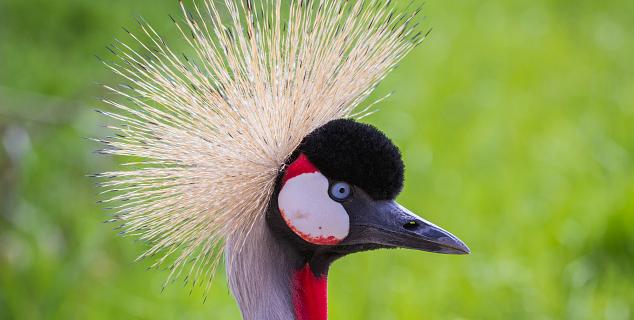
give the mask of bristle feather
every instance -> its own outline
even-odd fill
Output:
[[[363,0],[355,2],[337,0],[307,1],[292,1],[288,7],[279,0],[263,0],[259,6],[251,1],[235,3],[229,0],[223,2],[230,16],[223,18],[215,1],[204,0],[202,5],[194,4],[191,11],[179,0],[184,20],[169,16],[195,55],[176,54],[159,34],[141,18],[137,19],[145,40],[124,28],[139,50],[121,41],[107,47],[117,62],[100,61],[127,83],[119,86],[103,86],[126,102],[103,99],[115,112],[97,111],[117,122],[107,127],[116,132],[113,137],[97,140],[109,146],[100,152],[135,159],[124,164],[125,170],[91,175],[109,180],[101,184],[111,196],[104,203],[114,202],[115,215],[107,222],[121,222],[122,235],[134,234],[152,246],[137,259],[161,254],[150,268],[168,265],[170,274],[164,285],[183,274],[187,282],[209,285],[224,250],[224,241],[230,237],[235,240],[230,252],[236,255],[253,226],[264,221],[264,214],[273,191],[276,178],[286,160],[308,133],[333,119],[368,115],[373,104],[353,114],[355,109],[405,54],[421,40],[419,33],[411,37],[410,21],[418,9],[408,15],[395,12],[390,1]]]

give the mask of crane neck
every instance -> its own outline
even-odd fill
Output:
[[[229,239],[226,244],[226,266],[227,276],[230,288],[239,306],[242,316],[246,320],[264,319],[271,320],[327,320],[327,274],[329,262],[324,259],[316,259],[313,255],[309,257],[290,244],[275,237],[263,220],[256,223],[245,239]]]

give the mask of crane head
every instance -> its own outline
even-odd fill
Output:
[[[383,133],[371,126],[340,118],[367,116],[372,104],[360,110],[359,105],[404,56],[424,40],[427,34],[419,31],[416,15],[421,11],[414,5],[402,8],[393,1],[347,1],[331,0],[309,1],[266,1],[204,0],[189,10],[181,0],[182,19],[172,19],[189,46],[190,56],[178,54],[155,29],[141,20],[139,33],[127,31],[133,46],[119,41],[109,48],[113,61],[102,61],[122,81],[122,85],[104,85],[104,89],[115,97],[103,99],[109,110],[97,111],[109,119],[106,127],[114,133],[97,141],[105,145],[98,153],[122,157],[125,165],[112,171],[90,175],[97,178],[113,214],[108,221],[117,224],[121,235],[136,236],[149,246],[139,258],[160,256],[150,267],[171,270],[165,284],[180,276],[191,284],[209,283],[224,255],[231,287],[247,319],[264,319],[272,298],[279,307],[289,300],[289,286],[300,289],[318,287],[324,293],[323,279],[293,284],[305,266],[323,276],[330,262],[349,253],[373,249],[398,247],[453,254],[469,253],[469,249],[458,238],[400,206],[395,200],[403,186],[403,163],[398,149]],[[270,288],[278,288],[278,295],[270,295]],[[324,301],[310,297],[303,302]]]
[[[381,132],[373,126],[346,119],[338,119],[321,126],[305,137],[301,144],[289,160],[278,180],[276,191],[271,202],[267,220],[274,232],[304,254],[326,256],[328,262],[350,253],[381,248],[406,248],[446,254],[466,254],[470,251],[463,242],[450,233],[406,209],[395,201],[403,186],[404,168],[398,148]]]

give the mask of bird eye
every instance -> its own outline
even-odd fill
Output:
[[[351,188],[349,184],[345,182],[337,182],[333,184],[332,184],[330,188],[330,197],[337,201],[342,201],[347,199],[351,194]]]

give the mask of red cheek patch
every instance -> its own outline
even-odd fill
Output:
[[[321,245],[335,245],[339,243],[343,239],[339,239],[334,236],[314,236],[308,233],[305,233],[298,229],[293,223],[286,215],[284,211],[280,209],[281,214],[284,220],[291,230],[296,234],[306,241],[310,243]],[[323,227],[319,227],[320,231]]]
[[[302,239],[310,243],[320,245],[334,245],[340,242],[349,234],[349,218],[342,204],[331,199],[329,195],[329,180],[319,172],[304,154],[300,154],[298,158],[288,167],[282,179],[283,184],[278,196],[278,208],[283,219],[289,228]]]
[[[310,161],[305,154],[301,153],[297,159],[287,168],[282,179],[282,184],[286,184],[287,181],[292,178],[305,173],[311,173],[318,172],[318,170]]]

